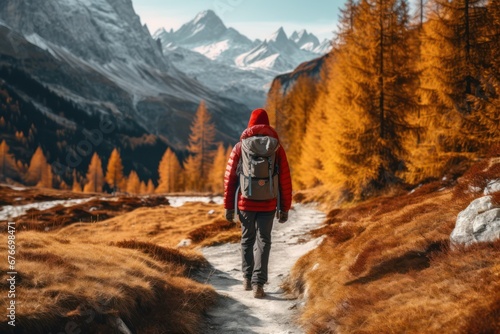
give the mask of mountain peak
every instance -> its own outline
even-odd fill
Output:
[[[205,24],[209,23],[211,27],[212,26],[217,25],[217,26],[221,25],[224,26],[223,22],[222,21],[216,14],[213,10],[204,10],[196,15],[196,17],[192,20],[193,24]]]
[[[272,34],[267,40],[267,41],[272,42],[276,42],[278,43],[283,42],[286,40],[288,40],[288,38],[282,26],[277,31]]]

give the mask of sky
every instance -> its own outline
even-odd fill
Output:
[[[147,25],[152,34],[160,28],[177,29],[183,24],[191,20],[201,11],[211,9],[220,17],[227,27],[232,27],[251,39],[264,39],[282,26],[287,34],[304,29],[315,34],[321,41],[325,38],[331,39],[336,28],[339,12],[343,5],[345,0],[132,0],[136,12],[141,18],[142,23]]]

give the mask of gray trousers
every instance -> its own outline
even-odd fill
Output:
[[[242,258],[242,271],[244,278],[250,279],[253,285],[264,285],[268,279],[268,267],[271,244],[271,233],[273,226],[273,222],[275,211],[265,212],[243,211],[239,211],[239,217],[241,222],[242,232],[241,244]]]

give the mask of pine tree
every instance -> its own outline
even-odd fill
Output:
[[[140,185],[141,183],[139,178],[137,174],[134,170],[132,170],[129,175],[127,179],[127,184],[126,189],[127,193],[132,194],[139,194],[140,192]]]
[[[209,183],[209,188],[212,192],[217,193],[222,193],[223,191],[224,180],[224,176],[228,159],[226,155],[226,151],[223,144],[219,143],[213,162],[212,167],[210,171],[208,183]]]
[[[51,167],[48,163],[42,150],[41,147],[38,147],[31,159],[28,170],[26,176],[25,181],[27,185],[34,185],[47,188],[52,188],[52,174]]]
[[[188,181],[188,185],[191,190],[198,190],[196,191],[206,190],[206,182],[209,172],[213,155],[213,150],[215,134],[215,127],[208,112],[204,101],[202,101],[199,106],[192,125],[188,148],[190,155],[186,161],[185,165],[186,176]]]
[[[103,173],[102,162],[97,153],[93,154],[86,176],[87,182],[84,187],[83,191],[87,193],[92,192],[97,193],[101,192],[104,185],[104,178]]]
[[[181,183],[181,174],[182,170],[178,159],[175,153],[169,148],[167,148],[160,162],[158,169],[159,177],[158,186],[156,190],[157,193],[170,193],[178,191]]]
[[[19,176],[19,170],[13,155],[9,153],[9,147],[4,139],[0,145],[0,181],[4,182],[8,179],[17,179]]]
[[[120,154],[116,148],[112,152],[109,159],[107,167],[106,176],[106,182],[113,190],[115,192],[125,189],[126,185],[126,181],[123,174],[123,167],[121,158]]]

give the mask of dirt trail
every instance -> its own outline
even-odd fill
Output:
[[[269,334],[280,333],[297,334],[303,332],[294,322],[297,311],[297,300],[288,300],[280,287],[283,281],[298,258],[319,244],[320,239],[311,239],[307,232],[319,226],[323,221],[325,217],[323,213],[317,210],[311,205],[304,205],[298,204],[290,212],[289,221],[285,224],[280,224],[275,220],[272,237],[272,243],[269,268],[269,283],[265,285],[266,299],[254,299],[251,291],[244,291],[242,287],[240,244],[226,244],[202,249],[203,254],[211,265],[210,272],[205,273],[204,281],[213,286],[221,296],[218,305],[209,312],[207,323],[203,329],[203,333],[262,333]]]

